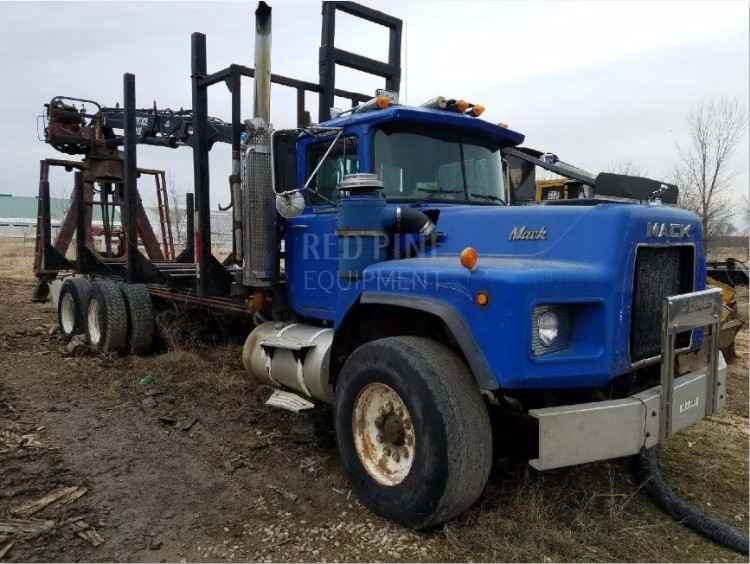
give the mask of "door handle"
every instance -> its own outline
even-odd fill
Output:
[[[294,229],[305,229],[309,228],[309,225],[305,224],[295,224],[291,227]]]

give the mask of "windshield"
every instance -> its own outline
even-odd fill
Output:
[[[506,194],[501,154],[500,149],[462,131],[450,128],[408,124],[389,124],[376,131],[374,138],[374,170],[384,184],[384,195],[390,200],[465,202],[488,204],[504,204]]]

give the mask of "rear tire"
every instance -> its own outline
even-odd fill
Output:
[[[127,308],[122,293],[117,284],[104,279],[96,279],[92,285],[92,292],[87,314],[86,332],[88,341],[92,349],[97,352],[107,354],[114,353],[119,354],[125,350],[127,343]]]
[[[492,439],[490,421],[480,391],[467,366],[454,352],[440,343],[422,337],[390,337],[363,344],[348,358],[341,372],[336,391],[336,421],[337,441],[343,463],[359,499],[375,513],[412,528],[421,529],[436,525],[457,516],[471,506],[481,494],[487,482],[492,462]]]
[[[86,278],[67,278],[62,285],[58,301],[58,321],[62,337],[65,341],[69,341],[74,335],[85,333],[86,321],[86,317],[91,294],[91,284]]]
[[[129,354],[142,355],[147,354],[152,349],[155,330],[155,323],[151,298],[145,286],[141,284],[121,284],[120,288],[127,307],[128,321],[127,337]]]

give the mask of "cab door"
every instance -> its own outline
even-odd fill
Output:
[[[338,273],[338,242],[336,236],[336,187],[341,181],[344,175],[359,172],[358,142],[356,136],[341,137],[325,159],[310,183],[305,195],[307,205],[302,214],[286,222],[285,245],[289,303],[293,310],[300,315],[334,321],[339,286]],[[333,141],[330,137],[301,146],[304,156],[304,176],[298,184],[302,186],[318,165]]]

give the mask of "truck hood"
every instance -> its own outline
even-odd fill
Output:
[[[457,255],[467,246],[474,247],[480,256],[521,257],[537,257],[552,256],[557,260],[585,261],[597,257],[608,257],[625,250],[635,242],[654,245],[693,244],[701,241],[701,226],[697,216],[687,211],[669,206],[654,205],[601,204],[581,206],[521,206],[517,207],[483,206],[442,206],[434,208],[433,214],[437,214],[437,230],[443,237],[435,247],[426,251],[427,256]]]
[[[591,206],[463,207],[434,207],[431,212],[442,235],[440,242],[407,259],[380,262],[367,267],[361,289],[368,300],[382,299],[382,295],[399,295],[407,302],[435,300],[459,315],[476,341],[476,358],[484,358],[499,387],[509,388],[591,388],[603,386],[619,375],[631,371],[636,358],[631,355],[631,320],[633,313],[637,258],[641,252],[650,257],[668,247],[687,247],[695,291],[704,288],[705,276],[701,230],[697,215],[673,207],[619,204],[600,204]],[[564,304],[572,319],[570,346],[558,353],[536,357],[532,352],[533,312],[537,306]],[[476,248],[479,260],[474,272],[462,267],[457,256],[467,245]],[[642,301],[658,328],[661,302],[647,291]],[[642,280],[660,282],[659,265],[652,262],[643,267]],[[489,303],[481,308],[474,300],[479,291],[489,296]],[[693,346],[699,345],[700,335],[695,332]],[[664,252],[665,261],[674,255]]]

